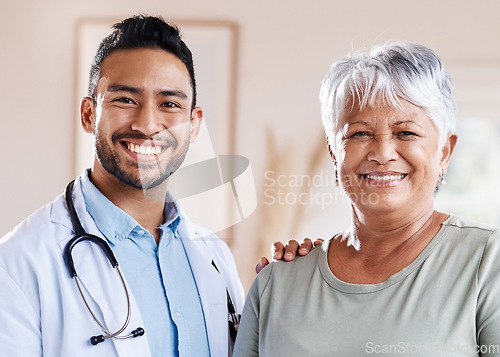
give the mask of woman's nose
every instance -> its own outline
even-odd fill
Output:
[[[395,160],[399,157],[392,134],[384,134],[375,136],[370,146],[370,150],[367,157],[371,161],[375,161],[380,164],[384,165],[393,160]]]

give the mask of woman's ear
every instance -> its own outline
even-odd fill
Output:
[[[456,146],[458,139],[458,138],[457,134],[451,134],[448,138],[445,144],[442,149],[442,154],[440,162],[440,166],[443,172],[446,172],[451,156]]]
[[[333,162],[334,171],[335,183],[337,187],[340,186],[339,175],[338,171],[336,158],[331,147],[327,139],[327,144],[329,152],[330,155]]]
[[[330,156],[332,159],[334,163],[336,163],[336,159],[330,144],[329,145],[328,139],[326,142]]]
[[[94,133],[94,129],[96,117],[96,113],[95,102],[89,97],[84,97],[81,102],[80,109],[80,116],[82,128],[86,131],[85,132],[93,134]]]

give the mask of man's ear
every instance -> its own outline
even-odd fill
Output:
[[[193,143],[196,139],[199,133],[202,120],[203,120],[203,111],[201,107],[195,107],[192,111],[191,115],[190,124],[190,143]]]
[[[85,132],[93,134],[94,133],[94,129],[96,117],[96,110],[94,101],[89,97],[84,97],[81,102],[80,109],[80,116],[82,128],[86,131]]]
[[[448,138],[445,144],[442,149],[442,154],[440,162],[441,170],[445,173],[447,169],[451,156],[456,146],[457,140],[458,142],[458,136],[455,134],[451,134]]]

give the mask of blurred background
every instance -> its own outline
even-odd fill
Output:
[[[233,154],[249,160],[243,164],[248,179],[240,191],[248,194],[247,209],[239,219],[216,229],[233,251],[245,289],[255,277],[254,267],[262,255],[268,256],[271,243],[277,240],[329,237],[346,228],[349,221],[349,208],[343,195],[335,186],[320,120],[318,93],[321,81],[334,59],[356,49],[391,40],[408,40],[427,45],[440,55],[452,77],[459,107],[458,123],[459,143],[446,179],[448,183],[437,196],[437,208],[491,224],[500,225],[499,157],[500,153],[500,21],[500,2],[496,0],[463,1],[451,0],[434,1],[362,0],[351,2],[332,0],[182,0],[103,1],[37,0],[2,3],[0,14],[0,39],[2,78],[0,90],[0,115],[4,132],[1,176],[0,237],[32,212],[61,194],[67,182],[81,172],[86,164],[79,155],[87,150],[90,158],[91,148],[79,135],[78,107],[86,74],[88,51],[94,52],[92,35],[85,32],[86,25],[106,26],[131,15],[142,13],[162,16],[169,21],[186,27],[185,42],[191,47],[190,38],[200,50],[193,51],[197,71],[203,72],[199,105],[204,107],[210,140],[200,140],[211,149],[208,157]]]

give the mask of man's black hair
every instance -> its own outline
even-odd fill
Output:
[[[194,72],[194,66],[191,52],[184,42],[182,41],[179,29],[175,26],[171,26],[160,17],[138,15],[126,19],[113,25],[114,31],[109,35],[103,39],[99,46],[91,67],[88,91],[88,96],[95,101],[96,97],[97,84],[99,79],[102,63],[106,57],[116,50],[147,48],[161,49],[174,55],[180,59],[185,65],[189,74],[193,92],[192,109],[196,104],[196,86]]]

